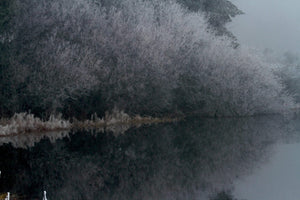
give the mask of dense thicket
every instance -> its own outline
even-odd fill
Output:
[[[6,64],[1,66],[5,71],[1,73],[1,82],[2,92],[0,102],[2,115],[29,110],[39,115],[48,114],[52,112],[62,112],[67,116],[85,117],[96,111],[100,115],[116,106],[126,112],[153,115],[160,115],[197,112],[202,115],[219,116],[246,115],[277,111],[292,106],[292,99],[286,95],[278,77],[274,75],[273,68],[245,50],[232,47],[232,40],[225,36],[217,36],[207,21],[208,11],[219,16],[233,16],[239,12],[235,7],[229,8],[230,3],[225,1],[224,7],[218,7],[217,1],[198,1],[200,7],[192,11],[193,6],[186,1],[184,6],[173,1],[116,0],[111,2],[93,0],[14,0],[14,10],[10,24],[9,34],[2,34],[1,45],[6,46]]]
[[[0,82],[0,102],[1,108],[0,110],[3,115],[3,109],[10,107],[9,105],[10,103],[6,99],[10,99],[12,91],[10,85],[10,79],[11,75],[8,70],[9,66],[9,40],[10,30],[9,30],[11,26],[10,25],[11,18],[13,17],[13,1],[7,0],[2,0],[0,3]]]

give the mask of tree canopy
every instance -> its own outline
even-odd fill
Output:
[[[67,117],[79,116],[85,118],[96,112],[100,115],[116,107],[130,114],[136,114],[157,116],[196,112],[202,115],[216,116],[251,115],[258,113],[274,112],[286,105],[293,106],[293,99],[285,93],[284,88],[273,72],[273,69],[249,52],[233,47],[231,38],[218,35],[229,35],[224,25],[234,16],[242,13],[233,4],[225,0],[174,1],[170,0],[6,0],[1,2],[1,26],[6,27],[1,34],[0,115],[10,115],[15,112],[30,111],[39,116],[48,115],[54,112],[62,112]]]

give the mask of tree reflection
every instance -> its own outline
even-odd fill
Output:
[[[191,119],[181,122],[129,129],[126,133],[116,137],[110,133],[92,134],[83,131],[60,138],[53,142],[46,138],[28,149],[14,148],[10,145],[3,145],[0,149],[1,154],[0,167],[2,174],[0,185],[0,192],[9,191],[20,194],[24,194],[31,199],[46,189],[48,197],[52,199],[129,199],[211,199],[215,200],[224,199],[235,199],[227,191],[233,191],[233,183],[237,178],[250,174],[252,170],[266,161],[272,151],[272,144],[295,133],[294,119],[281,116],[263,116],[265,117],[214,119]]]

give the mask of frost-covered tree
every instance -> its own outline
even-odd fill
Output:
[[[225,24],[231,21],[231,18],[236,16],[237,15],[243,14],[243,12],[237,8],[234,4],[227,0],[176,0],[177,4],[178,3],[192,12],[203,12],[209,23],[211,28],[215,31],[215,33],[219,35],[223,35],[226,34],[226,35],[234,38],[234,37],[231,32],[230,32],[225,28]],[[111,7],[113,6],[118,7],[122,5],[123,0],[92,0],[95,2],[100,4],[105,7]],[[163,0],[167,2],[171,0]],[[154,1],[152,0],[148,0],[149,2]]]
[[[7,99],[12,100],[13,93],[15,93],[13,89],[10,86],[12,83],[11,79],[12,75],[12,73],[10,69],[9,70],[10,46],[10,41],[12,38],[12,33],[10,29],[11,27],[11,23],[13,15],[13,9],[14,1],[12,0],[1,0],[0,5],[0,106],[0,115],[2,115],[9,110],[7,109],[12,107],[12,101],[7,101]]]
[[[192,12],[175,1],[144,0],[130,0],[118,1],[118,5],[103,6],[98,1],[83,0],[16,0],[16,13],[13,19],[14,36],[9,45],[11,57],[9,70],[12,76],[6,78],[12,83],[10,87],[15,93],[7,100],[18,106],[15,110],[22,111],[32,109],[35,113],[40,112],[52,113],[59,110],[66,113],[80,115],[91,114],[96,105],[101,112],[117,107],[129,113],[155,115],[176,114],[181,113],[185,114],[195,112],[202,115],[219,116],[246,115],[269,112],[276,112],[293,106],[293,100],[285,93],[284,88],[279,79],[273,72],[273,67],[263,61],[257,56],[242,48],[232,48],[232,40],[226,36],[217,36],[207,21],[207,13],[201,10]],[[207,4],[213,7],[218,6],[213,4]]]
[[[16,15],[13,20],[14,38],[9,45],[10,47],[9,53],[13,55],[10,59],[10,70],[13,75],[8,79],[13,80],[11,87],[16,93],[14,98],[19,106],[16,110],[32,110],[37,112],[42,111],[52,112],[61,106],[62,101],[66,98],[74,96],[77,93],[83,94],[94,85],[96,81],[91,75],[93,66],[98,61],[90,56],[95,54],[88,48],[82,48],[85,42],[79,37],[83,37],[81,29],[83,29],[89,19],[82,14],[87,11],[87,2],[81,2],[70,4],[72,2],[46,1],[29,1],[16,1]],[[74,20],[73,23],[69,20]]]
[[[9,29],[9,24],[13,15],[13,8],[14,0],[2,0],[0,3],[0,34],[2,35],[1,42],[3,42],[3,38],[4,36],[2,34]]]

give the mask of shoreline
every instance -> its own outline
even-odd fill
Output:
[[[142,125],[163,123],[167,123],[179,121],[183,119],[183,117],[173,117],[175,118],[167,117],[157,118],[146,116],[142,117],[138,115],[132,117],[122,111],[113,110],[112,113],[107,113],[104,118],[99,118],[96,114],[92,115],[90,120],[80,121],[74,118],[71,123],[70,120],[66,120],[61,118],[61,114],[57,115],[51,115],[47,121],[34,116],[33,114],[25,113],[18,113],[9,119],[0,119],[0,137],[7,137],[27,134],[36,133],[44,133],[56,131],[66,131],[88,129],[97,129],[106,130],[114,132],[114,128],[121,127],[117,132],[123,133],[128,129],[132,127],[138,127]]]
[[[192,116],[196,116],[200,118],[217,118],[215,119],[238,117],[238,118],[245,117],[253,117],[269,115],[282,115],[291,114],[299,112],[299,107],[287,110],[280,113],[267,113],[258,115],[244,116],[202,116],[193,112],[188,115],[180,115],[173,117],[160,117],[142,116],[138,115],[132,116],[129,115],[123,111],[119,111],[118,109],[114,109],[110,112],[106,112],[104,117],[100,118],[95,114],[91,115],[91,119],[89,119],[82,121],[73,118],[72,121],[68,120],[62,118],[62,114],[54,115],[50,115],[49,120],[43,120],[29,113],[18,113],[14,114],[11,118],[4,118],[0,119],[0,138],[34,133],[44,133],[56,131],[65,131],[89,129],[98,129],[102,132],[106,131],[116,133],[123,133],[127,130],[132,127],[138,127],[144,125],[163,123],[168,123],[180,121],[184,119]]]

